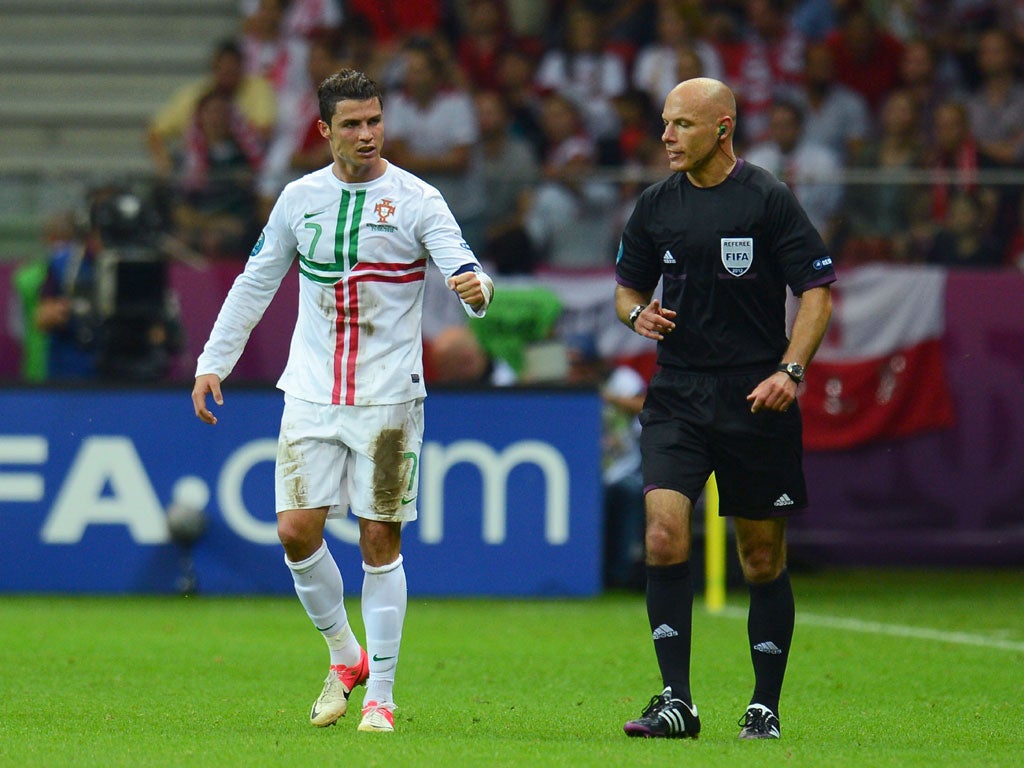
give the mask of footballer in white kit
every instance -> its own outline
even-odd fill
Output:
[[[425,396],[422,371],[422,307],[428,258],[432,259],[446,278],[467,271],[480,271],[480,266],[439,192],[408,172],[388,163],[382,176],[366,183],[344,183],[335,176],[331,165],[286,185],[270,215],[269,220],[222,308],[212,335],[199,360],[200,370],[226,376],[234,366],[247,339],[297,256],[300,275],[299,311],[286,368],[277,385],[289,395],[314,403],[341,405],[378,405],[405,402]]]
[[[402,522],[415,520],[417,471],[423,428],[422,310],[428,259],[434,262],[470,316],[483,317],[493,294],[493,282],[483,271],[439,191],[383,158],[383,101],[377,85],[362,73],[344,69],[319,85],[321,133],[330,144],[334,163],[285,186],[243,270],[230,290],[198,362],[193,401],[197,417],[212,425],[217,420],[206,407],[206,394],[222,404],[220,388],[294,261],[299,271],[299,309],[286,367],[277,384],[285,395],[275,474],[275,498],[279,533],[298,596],[315,626],[323,633],[331,654],[331,670],[310,715],[313,726],[331,725],[344,715],[352,688],[367,683],[359,731],[394,730],[394,678],[407,600],[400,544]],[[322,536],[326,518],[350,510],[358,518],[363,568],[362,611],[367,634],[365,651],[352,634],[344,607],[342,576]]]

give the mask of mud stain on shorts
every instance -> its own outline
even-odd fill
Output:
[[[406,471],[406,464],[403,459],[406,442],[406,432],[400,428],[385,428],[379,434],[373,445],[372,456],[374,462],[373,483],[373,497],[372,508],[374,513],[382,517],[393,517],[397,515],[407,480]]]
[[[305,480],[300,471],[302,466],[302,454],[295,445],[288,443],[279,443],[277,458],[278,469],[284,485],[286,509],[308,509],[308,490]]]

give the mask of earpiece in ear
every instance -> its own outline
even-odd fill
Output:
[[[725,135],[727,129],[726,125],[722,124],[720,124],[718,130],[718,136],[721,137]]]

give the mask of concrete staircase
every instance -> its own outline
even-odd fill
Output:
[[[52,172],[55,165],[64,172],[143,171],[148,169],[143,133],[147,118],[180,84],[206,71],[214,42],[237,31],[239,21],[238,0],[0,0],[0,128],[5,139],[0,144],[0,172]]]
[[[150,168],[143,135],[150,116],[177,87],[207,71],[211,52],[216,42],[237,32],[240,22],[238,0],[0,0],[0,259],[15,234],[24,227],[36,227],[45,214],[80,202],[81,191],[101,180],[147,174]]]

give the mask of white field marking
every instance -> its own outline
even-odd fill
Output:
[[[797,616],[797,624],[809,625],[863,633],[885,635],[935,641],[959,645],[965,645],[1018,652],[1024,652],[1024,642],[1017,642],[962,632],[952,632],[923,627],[918,627],[804,613],[800,612]],[[747,610],[727,606],[718,614],[733,618],[747,618]]]

